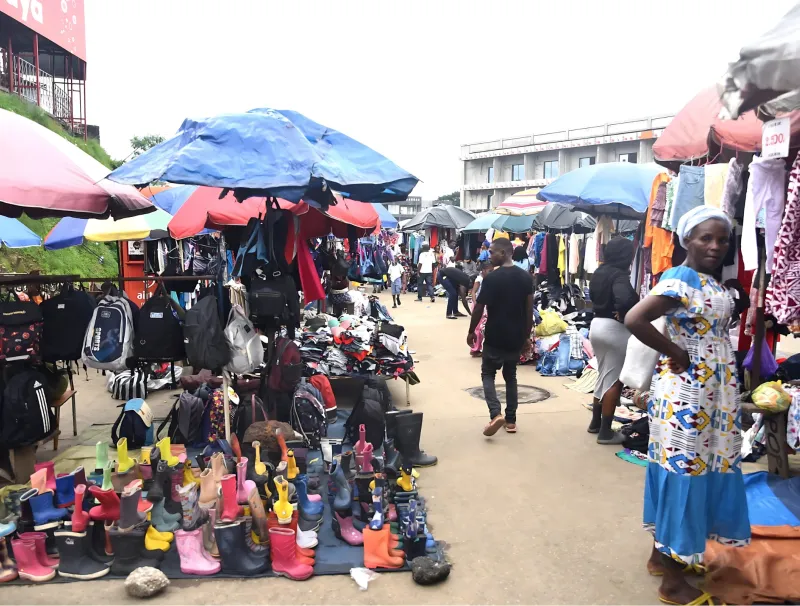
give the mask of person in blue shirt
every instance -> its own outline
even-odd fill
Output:
[[[490,242],[487,240],[482,243],[478,259],[478,262],[485,262],[489,261],[489,252]]]
[[[526,251],[524,246],[517,246],[514,250],[512,257],[512,261],[514,265],[527,272],[529,272],[530,268],[530,262]]]

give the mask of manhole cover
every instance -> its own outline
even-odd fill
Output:
[[[525,385],[518,385],[518,402],[520,405],[525,404],[531,404],[543,401],[551,397],[551,393],[544,389],[537,387]],[[484,394],[482,385],[477,387],[467,388],[466,391],[473,397],[479,399],[484,400]],[[505,386],[500,382],[496,388],[498,397],[502,403],[505,403]]]

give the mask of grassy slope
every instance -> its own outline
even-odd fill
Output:
[[[10,249],[0,247],[0,272],[18,272],[22,273],[37,269],[42,273],[52,275],[75,274],[87,277],[109,277],[117,274],[117,251],[116,244],[105,244],[88,242],[81,246],[55,251],[47,251],[42,248]],[[113,167],[111,158],[98,142],[93,140],[85,141],[70,135],[48,114],[36,106],[16,96],[0,92],[0,108],[19,114],[55,132],[69,141],[109,168]],[[23,215],[21,221],[37,234],[44,237],[56,223],[57,219],[33,220]]]

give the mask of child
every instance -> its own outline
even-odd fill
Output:
[[[405,270],[399,262],[396,256],[392,260],[388,270],[389,279],[391,286],[391,291],[393,300],[393,304],[392,308],[397,308],[397,306],[401,305],[400,298],[402,283],[402,276]]]

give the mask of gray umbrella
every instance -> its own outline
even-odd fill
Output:
[[[467,210],[451,205],[439,205],[423,210],[412,218],[402,228],[402,232],[414,231],[436,227],[455,229],[461,229],[465,227],[475,219],[476,215]]]
[[[532,228],[536,230],[559,231],[571,231],[577,233],[589,233],[594,231],[596,227],[596,221],[594,217],[579,211],[572,211],[569,207],[555,203],[549,203],[539,214],[535,216]],[[638,225],[638,221],[626,220],[620,220],[618,231],[624,233],[635,231]]]

